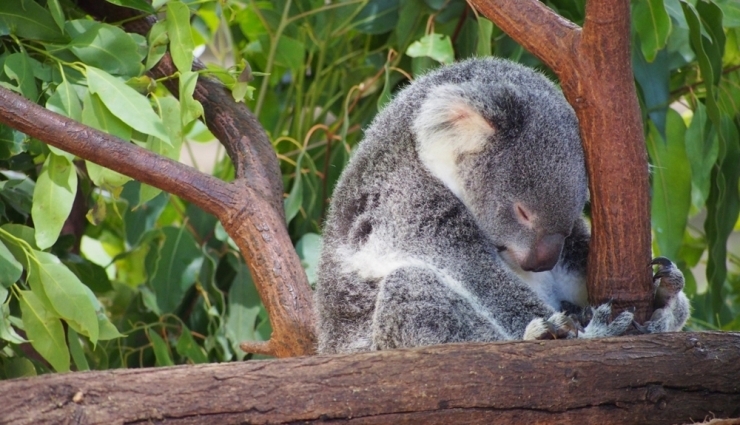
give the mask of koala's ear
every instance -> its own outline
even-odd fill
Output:
[[[461,154],[475,153],[481,151],[488,140],[496,131],[493,125],[482,116],[466,99],[461,87],[450,84],[434,87],[426,97],[413,123],[413,130],[415,134],[417,151],[423,164],[457,196],[462,199],[462,186],[457,175],[457,160]]]

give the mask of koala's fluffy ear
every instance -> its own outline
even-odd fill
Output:
[[[457,158],[463,154],[478,152],[482,150],[486,142],[496,131],[493,125],[488,121],[471,105],[465,99],[464,94],[459,86],[449,84],[435,87],[426,97],[413,123],[413,129],[417,138],[417,149],[421,162],[455,194],[458,198],[462,199],[462,185],[457,175]]]

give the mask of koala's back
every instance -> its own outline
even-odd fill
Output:
[[[485,87],[504,83],[530,87],[532,97],[542,96],[540,102],[547,102],[553,91],[552,84],[530,70],[505,61],[487,59],[463,62],[422,77],[404,90],[374,120],[336,187],[324,230],[324,242],[315,297],[318,320],[319,353],[364,351],[377,348],[373,340],[373,327],[384,325],[377,323],[381,308],[389,309],[386,298],[392,296],[395,308],[403,308],[407,298],[423,309],[432,321],[438,321],[439,332],[452,335],[451,340],[488,340],[521,338],[523,329],[532,317],[547,317],[553,310],[539,299],[504,262],[494,241],[481,230],[481,218],[474,215],[467,204],[419,161],[419,140],[413,129],[415,120],[430,89],[443,84],[451,85],[473,83]],[[471,329],[489,326],[491,331],[470,335]],[[562,147],[543,146],[544,154],[550,149],[558,156]],[[389,287],[399,281],[398,291]],[[404,328],[393,332],[407,332]]]

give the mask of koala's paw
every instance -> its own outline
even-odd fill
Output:
[[[552,315],[549,319],[535,318],[526,327],[523,338],[525,340],[539,340],[562,339],[576,338],[580,330],[580,326],[565,313],[559,312]]]
[[[665,257],[656,257],[649,265],[658,267],[653,277],[653,283],[655,288],[654,311],[649,321],[642,325],[635,323],[635,327],[641,332],[646,333],[668,332],[681,330],[689,316],[690,306],[688,299],[683,292],[684,282],[684,277],[682,273],[674,263]]]
[[[592,310],[592,318],[588,324],[578,336],[581,338],[591,338],[615,336],[619,336],[624,335],[633,323],[633,311],[624,311],[611,321],[612,309],[610,301]]]

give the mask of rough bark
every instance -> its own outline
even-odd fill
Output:
[[[454,424],[528,423],[579,424],[670,424],[740,416],[740,333],[677,333],[585,341],[573,340],[452,345],[352,355],[319,356],[267,361],[63,374],[1,382],[0,422],[10,425],[75,423],[80,424],[122,424],[145,423],[190,424],[284,423],[335,422],[373,424],[397,423]]]
[[[591,248],[588,263],[588,289],[590,302],[595,305],[614,299],[617,310],[636,306],[636,318],[642,322],[651,314],[652,294],[650,271],[647,266],[650,261],[651,246],[648,167],[641,118],[631,66],[630,33],[630,6],[628,0],[593,0],[587,2],[585,22],[583,29],[559,16],[537,0],[470,0],[478,9],[524,47],[550,67],[558,76],[565,95],[579,118],[591,193],[592,231]]]

